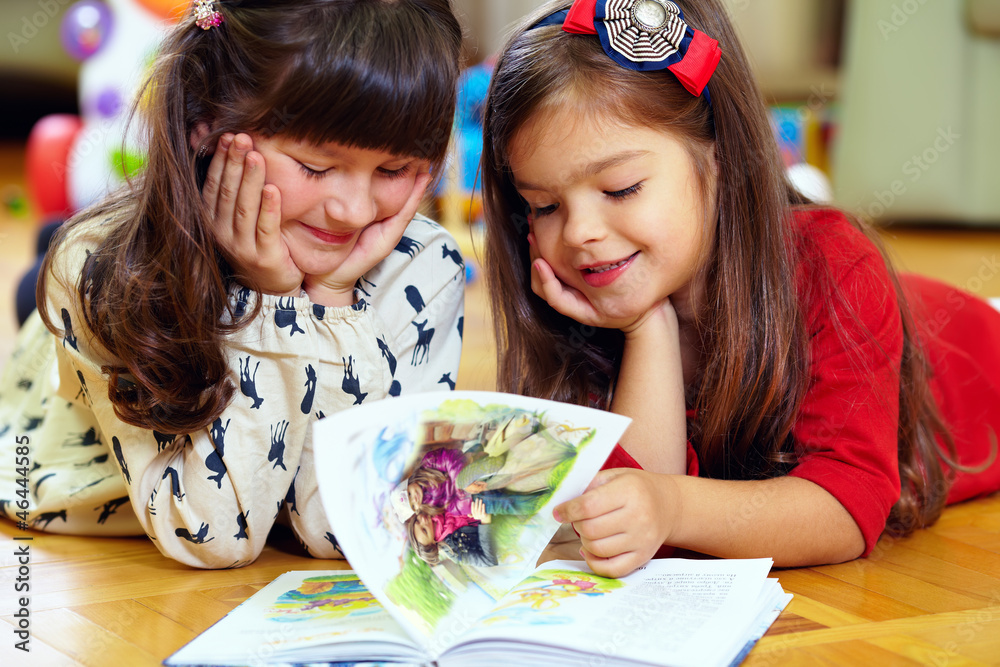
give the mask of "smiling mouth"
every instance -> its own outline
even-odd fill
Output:
[[[314,237],[323,242],[331,244],[343,244],[348,242],[355,236],[354,232],[346,234],[336,234],[312,226],[305,223],[301,223]]]
[[[624,259],[614,263],[584,269],[585,272],[591,274],[599,274],[619,268],[631,261],[638,253],[637,252]]]

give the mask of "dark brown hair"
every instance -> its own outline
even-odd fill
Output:
[[[189,13],[165,40],[150,78],[140,95],[148,157],[144,171],[129,182],[129,187],[77,216],[64,227],[98,216],[112,217],[117,225],[86,262],[78,289],[83,313],[98,342],[119,362],[103,369],[109,376],[109,396],[119,418],[128,423],[169,433],[188,432],[210,424],[228,403],[235,389],[222,347],[226,336],[251,319],[235,317],[228,295],[237,282],[209,231],[211,217],[201,201],[200,186],[209,157],[198,160],[188,138],[198,123],[207,123],[213,131],[204,141],[211,147],[224,132],[249,132],[321,143],[329,142],[426,158],[438,169],[446,153],[454,110],[462,32],[447,0],[216,0],[225,23],[206,31],[197,27]],[[45,316],[45,275],[59,241],[47,258],[38,289],[39,311]]]
[[[702,362],[687,390],[689,405],[698,411],[688,428],[704,476],[728,479],[756,479],[785,474],[798,458],[792,432],[808,383],[808,340],[795,286],[802,241],[792,227],[792,210],[811,204],[788,183],[764,102],[734,30],[718,0],[689,0],[682,5],[688,23],[719,41],[724,56],[708,85],[712,102],[691,95],[667,72],[640,73],[619,67],[605,55],[597,38],[567,34],[557,26],[527,29],[544,16],[570,5],[561,0],[548,4],[514,33],[498,60],[487,103],[482,171],[486,220],[485,269],[496,327],[499,389],[582,404],[592,403],[595,396],[608,408],[623,351],[621,332],[585,327],[557,313],[531,291],[526,204],[513,185],[508,153],[515,135],[530,120],[553,105],[574,104],[576,110],[630,126],[660,128],[686,144],[715,223],[706,225],[708,255],[701,270],[706,288],[695,308]],[[902,534],[934,520],[945,502],[947,486],[936,455],[938,434],[951,446],[926,383],[927,366],[914,337],[909,310],[896,284],[904,326],[904,344],[900,383],[899,455],[903,492],[889,523]],[[829,312],[847,305],[830,280]],[[706,145],[713,151],[718,171],[712,176],[704,158]],[[854,222],[882,248],[861,221]],[[845,349],[854,349],[859,341],[845,340]]]

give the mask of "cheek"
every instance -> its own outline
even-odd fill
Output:
[[[560,227],[553,222],[547,221],[540,223],[534,220],[531,229],[534,235],[534,252],[548,261],[555,257],[561,244],[561,238]]]
[[[373,184],[372,193],[381,217],[389,217],[399,212],[405,204],[413,190],[415,176],[395,179],[384,179],[383,182]]]

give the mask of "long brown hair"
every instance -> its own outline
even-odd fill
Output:
[[[200,122],[213,128],[204,142],[211,147],[224,132],[249,132],[321,143],[331,142],[429,159],[438,171],[446,153],[452,123],[462,33],[448,0],[216,0],[225,22],[207,31],[197,27],[190,12],[164,41],[152,74],[140,95],[148,159],[144,170],[124,190],[79,215],[64,228],[101,215],[114,218],[117,226],[86,262],[78,290],[83,313],[98,342],[119,362],[102,369],[109,375],[109,396],[120,420],[170,433],[187,432],[211,424],[235,392],[223,348],[224,338],[252,318],[236,316],[228,296],[237,279],[221,255],[210,231],[211,216],[202,203],[200,190],[209,158],[199,158],[190,144],[191,133]],[[40,312],[46,317],[45,275],[59,241],[47,259],[37,291]],[[44,318],[51,331],[59,330],[49,318]]]
[[[706,225],[708,256],[701,269],[706,289],[696,307],[695,323],[702,359],[687,396],[698,416],[689,422],[689,436],[698,453],[702,475],[727,479],[756,479],[785,474],[798,459],[792,431],[808,384],[808,340],[796,290],[796,273],[803,249],[792,223],[792,210],[810,205],[789,183],[775,142],[766,106],[732,26],[718,0],[688,0],[682,7],[689,23],[719,41],[724,56],[708,85],[712,101],[692,96],[669,74],[636,72],[617,66],[604,53],[597,38],[567,34],[557,26],[530,28],[544,16],[569,6],[567,0],[555,0],[515,31],[498,60],[486,106],[482,178],[486,216],[485,270],[496,326],[499,389],[583,404],[592,403],[596,395],[607,408],[622,356],[623,338],[619,332],[585,327],[559,314],[531,292],[526,202],[516,193],[510,168],[510,143],[528,120],[551,106],[568,103],[599,117],[637,127],[655,127],[669,132],[686,144],[706,197],[714,196],[715,225]],[[899,454],[903,491],[889,524],[902,533],[934,521],[944,503],[947,487],[936,454],[938,434],[951,446],[926,383],[926,363],[916,343],[906,302],[896,286],[904,323],[904,346],[900,379]],[[718,169],[710,185],[704,146],[712,148]],[[829,309],[843,304],[832,280]],[[853,221],[873,238],[861,221]],[[858,341],[844,341],[848,350]]]

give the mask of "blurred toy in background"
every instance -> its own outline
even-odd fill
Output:
[[[143,152],[134,136],[125,137],[128,114],[134,97],[151,64],[167,26],[178,19],[189,4],[189,0],[80,0],[67,8],[61,20],[60,31],[62,46],[69,55],[81,62],[78,91],[80,116],[61,114],[40,118],[29,136],[26,154],[28,192],[37,216],[42,223],[65,218],[124,183],[126,173],[134,173],[144,162]]]
[[[834,197],[829,177],[830,151],[834,129],[833,109],[829,106],[815,107],[811,105],[799,106],[775,106],[771,108],[771,118],[779,148],[790,180],[799,191],[816,203],[831,203]]]
[[[483,146],[483,118],[485,101],[495,61],[491,58],[464,70],[459,80],[455,122],[449,159],[444,174],[437,187],[435,194],[439,221],[456,236],[462,246],[462,251],[467,259],[466,265],[467,281],[472,282],[476,276],[475,262],[470,260],[475,256],[475,249],[465,243],[482,220],[482,203],[481,190],[478,183],[478,168]]]
[[[126,136],[128,118],[133,101],[150,68],[167,28],[182,16],[191,0],[80,0],[66,8],[60,24],[60,36],[63,48],[72,57],[81,62],[78,87],[79,115],[55,114],[43,117],[31,128],[26,147],[26,187],[31,207],[39,223],[38,249],[39,261],[46,250],[50,236],[62,221],[124,183],[126,174],[135,174],[144,163],[145,152],[134,132]],[[39,267],[37,262],[20,281],[16,298],[18,320],[22,322],[35,307],[34,289]]]

